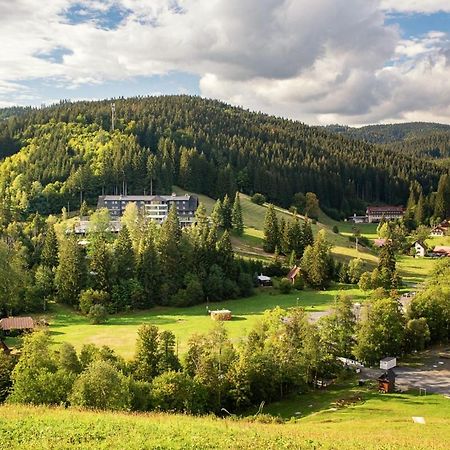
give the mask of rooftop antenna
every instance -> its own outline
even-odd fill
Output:
[[[111,106],[111,130],[114,131],[115,127],[115,117],[116,119],[115,110],[115,103],[112,103]]]

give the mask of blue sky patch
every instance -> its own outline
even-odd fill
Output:
[[[65,13],[64,16],[68,23],[74,25],[89,22],[94,22],[100,28],[111,30],[116,29],[121,23],[124,20],[128,17],[131,11],[117,5],[113,5],[104,11],[102,10],[90,8],[81,2],[73,4]]]
[[[407,39],[421,36],[431,31],[438,31],[448,33],[450,33],[450,13],[437,13],[433,14],[397,14],[389,16],[386,21],[387,24],[399,24],[403,38]]]

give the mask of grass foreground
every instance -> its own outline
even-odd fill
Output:
[[[5,405],[0,407],[0,447],[11,449],[170,449],[370,449],[447,449],[450,430],[450,400],[437,395],[419,397],[411,394],[382,395],[374,393],[366,399],[350,406],[327,409],[299,420],[292,420],[283,424],[253,422],[248,419],[222,419],[211,416],[197,417],[153,413],[149,414],[134,414],[84,411],[73,409]],[[416,416],[424,417],[426,424],[417,424],[411,419]]]

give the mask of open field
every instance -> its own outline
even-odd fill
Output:
[[[438,395],[418,396],[411,394],[397,394],[385,395],[356,389],[340,393],[339,390],[302,396],[272,407],[273,411],[289,417],[291,412],[311,410],[318,402],[322,402],[321,410],[308,415],[302,419],[282,424],[253,423],[248,420],[221,419],[213,417],[192,417],[183,415],[153,414],[140,415],[120,413],[82,411],[73,409],[18,406],[8,405],[0,407],[0,442],[10,449],[120,449],[268,449],[447,449],[450,430],[450,400]],[[345,398],[350,406],[329,408],[335,400]],[[425,418],[425,424],[415,424],[412,420],[413,415]],[[327,400],[321,400],[322,393]]]
[[[98,345],[108,345],[126,358],[130,358],[134,354],[136,335],[138,327],[143,324],[152,324],[157,326],[162,330],[172,330],[177,337],[179,353],[183,353],[188,339],[192,334],[207,332],[215,323],[206,313],[206,304],[186,308],[158,307],[144,311],[138,311],[111,316],[106,324],[98,325],[91,325],[87,318],[66,307],[52,304],[50,313],[45,316],[50,325],[49,329],[56,343],[65,342],[70,342],[79,350],[83,344],[92,343]],[[223,323],[232,339],[237,341],[248,332],[265,311],[278,305],[283,308],[287,308],[298,305],[304,307],[308,312],[328,310],[332,305],[335,297],[342,289],[356,301],[362,301],[366,296],[358,289],[343,285],[339,285],[328,291],[299,291],[286,295],[282,295],[270,288],[259,289],[256,295],[243,299],[226,301],[209,305],[210,309],[219,309],[226,308],[232,310],[233,320]]]

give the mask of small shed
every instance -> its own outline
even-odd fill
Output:
[[[296,264],[289,272],[286,277],[286,278],[294,284],[295,282],[296,277],[300,274],[300,269]]]
[[[9,317],[7,318],[0,319],[0,329],[6,332],[13,331],[32,331],[35,327],[34,320],[30,317]]]
[[[272,282],[271,278],[265,275],[261,274],[257,276],[257,279],[260,286],[272,286]]]
[[[210,311],[211,318],[214,320],[219,321],[227,321],[232,319],[232,315],[230,310],[223,309],[221,310]]]
[[[397,363],[396,362],[396,357],[387,357],[380,360],[380,369],[384,370],[388,370],[393,368],[396,367]]]
[[[389,369],[380,376],[377,380],[379,384],[379,391],[385,393],[390,393],[395,392],[395,382],[396,376],[395,372],[391,369]]]

